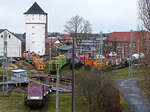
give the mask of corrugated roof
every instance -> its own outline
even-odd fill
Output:
[[[46,13],[45,13],[41,7],[35,2],[28,11],[23,14],[48,14]]]

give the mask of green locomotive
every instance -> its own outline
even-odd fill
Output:
[[[62,68],[63,66],[67,64],[66,57],[67,56],[62,55],[58,55],[60,56],[55,57],[50,61],[46,64],[45,71],[48,73],[56,73],[57,71],[58,70]]]

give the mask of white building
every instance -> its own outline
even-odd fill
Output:
[[[7,32],[8,36],[7,34],[7,57],[21,57],[22,55],[22,50],[21,52],[22,48],[22,43],[20,39],[18,38],[20,37],[18,37],[9,31],[5,29],[0,29],[0,56],[3,56],[4,40],[4,32]]]
[[[26,39],[26,51],[29,51],[34,52],[40,55],[45,55],[45,39],[47,36],[47,13],[44,12],[36,2],[35,2],[28,11],[24,13],[25,15],[25,23]]]

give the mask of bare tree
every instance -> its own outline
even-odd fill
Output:
[[[76,100],[77,106],[80,105],[78,106],[85,104],[87,108],[85,109],[88,109],[83,111],[90,112],[121,112],[121,107],[120,102],[119,91],[114,88],[114,86],[113,82],[110,77],[102,72],[100,71],[102,70],[97,70],[97,68],[92,68],[92,69],[87,71],[85,70],[81,70],[77,72],[76,77]]]
[[[141,54],[142,53],[144,53],[145,57],[145,58],[141,61],[143,66],[144,64],[147,68],[148,66],[146,65],[149,65],[149,61],[150,49],[150,42],[149,38],[150,39],[149,37],[150,33],[149,35],[150,29],[150,0],[138,0],[139,17],[139,19],[140,19],[142,23],[140,27],[140,31],[142,29],[141,33],[137,35],[140,35],[139,46]],[[144,32],[143,29],[144,28],[149,32]]]
[[[150,0],[138,0],[138,4],[139,14],[139,18],[141,21],[144,27],[149,31],[150,31]]]
[[[66,23],[67,24],[63,27],[65,27],[65,30],[64,31],[68,33],[74,35],[72,36],[76,38],[76,44],[80,44],[79,43],[82,39],[86,38],[87,34],[92,32],[92,30],[90,22],[86,20],[82,17],[81,17],[78,15],[77,15],[73,17]]]

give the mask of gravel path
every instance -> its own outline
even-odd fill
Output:
[[[146,97],[144,92],[140,89],[137,86],[136,82],[141,80],[143,80],[138,78],[135,78],[131,79],[122,79],[118,81],[116,82],[118,83],[116,83],[119,90],[124,97],[126,101],[130,107],[131,108],[130,112],[150,112],[150,103]]]

